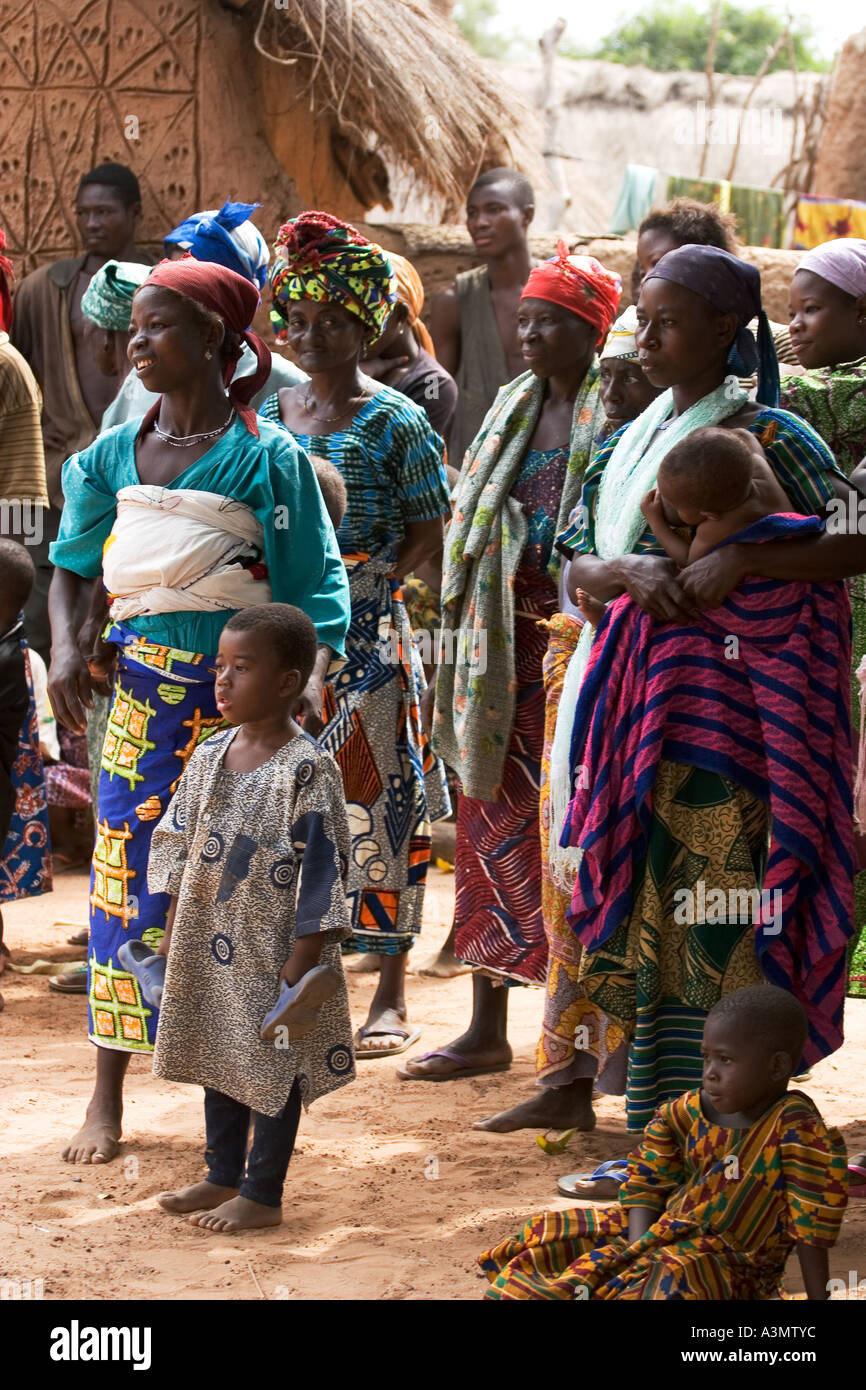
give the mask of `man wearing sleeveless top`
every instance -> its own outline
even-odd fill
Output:
[[[431,312],[431,330],[439,363],[456,379],[459,391],[457,408],[448,443],[449,459],[458,469],[500,387],[526,369],[517,341],[516,316],[518,301],[534,262],[528,246],[528,230],[534,215],[534,193],[527,179],[514,169],[497,168],[482,174],[469,191],[466,216],[467,228],[478,253],[486,263],[458,275],[455,283],[434,297]]]

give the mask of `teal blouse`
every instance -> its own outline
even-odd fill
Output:
[[[318,640],[342,657],[350,616],[349,585],[337,542],[310,459],[286,431],[259,419],[260,438],[252,435],[238,419],[228,431],[201,457],[164,485],[169,489],[188,488],[218,493],[250,506],[263,528],[264,556],[274,601],[292,604],[306,612],[316,627]],[[140,483],[135,458],[135,443],[141,420],[135,419],[102,433],[90,447],[70,457],[63,466],[62,479],[65,502],[58,539],[50,546],[51,563],[88,579],[101,575],[103,548],[116,518],[116,493],[123,487]],[[128,620],[129,627],[157,642],[208,655],[216,652],[221,631],[232,613],[184,611],[140,616]]]

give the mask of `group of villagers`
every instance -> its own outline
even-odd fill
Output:
[[[473,1018],[455,1043],[403,1064],[403,1081],[440,1081],[508,1068],[507,987],[532,983],[545,989],[536,1097],[480,1127],[593,1127],[592,1090],[625,1095],[628,1130],[647,1135],[619,1171],[616,1207],[548,1214],[482,1257],[494,1297],[770,1297],[795,1245],[810,1298],[826,1296],[826,1251],[838,1235],[847,1188],[845,1145],[789,1077],[840,1047],[847,953],[854,919],[849,578],[865,568],[858,535],[834,533],[822,520],[832,499],[857,497],[856,381],[866,346],[866,245],[834,242],[807,255],[793,280],[791,342],[814,370],[786,385],[785,405],[757,271],[722,246],[676,239],[646,267],[636,308],[617,319],[620,277],[564,247],[529,275],[517,319],[526,372],[503,386],[449,488],[440,438],[423,407],[363,369],[418,308],[417,275],[333,216],[311,211],[281,227],[267,281],[300,377],[279,383],[268,348],[250,329],[262,281],[196,249],[200,224],[171,238],[185,254],[124,285],[124,268],[103,268],[106,293],[129,297],[131,383],[148,401],[65,464],[63,525],[52,551],[53,701],[59,720],[83,732],[94,686],[114,674],[98,790],[89,953],[89,1036],[97,1046],[97,1088],[68,1159],[104,1162],[118,1150],[124,1076],[131,1053],[156,1051],[155,1074],[204,1085],[209,1178],[162,1203],[215,1230],[274,1223],[302,1104],[353,1079],[355,1055],[388,1057],[414,1043],[404,992],[406,957],[420,929],[432,821],[450,814],[444,763],[457,773],[456,953],[473,967]],[[404,576],[441,566],[441,621],[458,638],[428,691],[401,593]],[[366,1022],[352,1037],[339,946],[379,955],[379,982]],[[72,638],[74,613],[108,595],[108,625],[88,664]],[[710,891],[763,904],[759,913],[675,914],[671,905]],[[761,1152],[764,1176],[726,1200],[724,1158]],[[290,1044],[277,1050],[261,1014],[273,1002]]]

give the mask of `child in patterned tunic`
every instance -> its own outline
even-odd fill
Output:
[[[828,1252],[838,1238],[847,1199],[846,1148],[839,1131],[825,1124],[811,1099],[787,1086],[798,1065],[807,1031],[806,1011],[791,993],[765,983],[725,994],[707,1014],[703,1037],[703,1086],[660,1106],[630,1157],[617,1206],[544,1213],[531,1219],[518,1236],[486,1251],[479,1261],[491,1281],[487,1299],[763,1300],[778,1297],[788,1255],[795,1249],[808,1300],[824,1301],[830,1294]]]
[[[354,1062],[347,992],[339,945],[351,932],[344,884],[350,840],[341,776],[334,761],[291,717],[317,656],[314,625],[297,608],[275,603],[240,610],[224,627],[217,659],[216,704],[232,728],[212,735],[195,753],[153,838],[148,874],[150,885],[173,896],[163,950],[168,957],[154,1059],[154,1075],[205,1086],[206,1180],[160,1198],[161,1206],[211,1230],[228,1231],[280,1224],[283,1186],[303,1104],[354,1079]],[[262,1026],[279,993],[280,1011]]]

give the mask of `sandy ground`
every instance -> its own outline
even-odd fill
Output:
[[[145,1059],[133,1059],[128,1083],[125,1140],[119,1159],[107,1166],[71,1167],[60,1160],[61,1147],[78,1126],[89,1094],[93,1051],[85,1036],[85,999],[49,993],[46,977],[6,973],[1,981],[7,1009],[0,1017],[3,1182],[0,1200],[0,1278],[43,1279],[45,1298],[171,1299],[478,1299],[484,1287],[474,1261],[481,1250],[513,1233],[536,1209],[573,1205],[555,1195],[555,1178],[625,1151],[621,1100],[598,1098],[598,1127],[591,1136],[576,1136],[564,1156],[546,1157],[530,1131],[502,1137],[471,1130],[469,1123],[525,1097],[534,1080],[533,1057],[542,998],[537,990],[513,990],[510,1002],[514,1065],[508,1073],[444,1084],[399,1082],[393,1061],[361,1061],[357,1082],[317,1102],[304,1119],[287,1186],[283,1227],[233,1236],[209,1234],[157,1209],[155,1194],[202,1176],[203,1114],[199,1090],[153,1079]],[[866,1059],[866,1001],[849,1001],[845,1048],[817,1068],[807,1088],[827,1120],[840,1126],[850,1149],[866,1148],[863,1076]],[[60,877],[54,894],[6,907],[6,940],[17,961],[72,958],[67,922],[86,921],[87,881],[76,875]],[[412,974],[408,988],[411,1016],[424,1034],[408,1056],[448,1042],[461,1031],[469,1014],[470,978],[439,981]],[[831,1275],[866,1277],[866,1200],[850,1203],[841,1239],[831,1254]],[[445,937],[450,923],[454,878],[434,870],[428,895],[424,935],[413,955],[419,965]],[[361,1022],[373,988],[373,977],[349,974],[353,1014]],[[792,1292],[801,1288],[796,1260],[789,1263],[786,1282]]]

